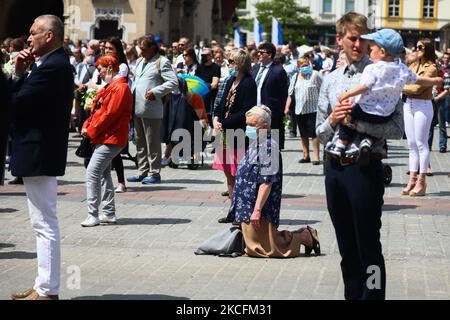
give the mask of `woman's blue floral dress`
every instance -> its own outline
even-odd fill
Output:
[[[272,188],[269,196],[261,212],[261,217],[269,221],[277,228],[279,223],[282,189],[282,160],[278,144],[268,134],[268,139],[258,144],[254,142],[250,145],[244,157],[239,164],[235,184],[233,191],[233,200],[230,209],[229,216],[234,216],[234,224],[238,224],[241,222],[249,223],[255,205],[260,184],[265,183],[272,183]]]

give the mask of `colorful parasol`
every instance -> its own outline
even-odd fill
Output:
[[[193,93],[198,94],[203,97],[205,97],[210,91],[209,87],[208,86],[205,81],[200,78],[196,76],[187,75],[183,74],[178,74],[178,76],[186,81],[188,89],[189,92]]]

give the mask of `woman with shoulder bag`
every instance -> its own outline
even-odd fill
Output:
[[[97,95],[94,100],[92,116],[83,124],[82,135],[90,138],[94,150],[87,169],[87,191],[88,217],[80,224],[84,227],[94,227],[101,223],[110,224],[116,223],[116,213],[114,197],[114,185],[111,176],[111,162],[127,144],[129,125],[132,107],[132,95],[126,77],[116,77],[119,71],[119,58],[115,55],[110,54],[102,57],[96,63],[100,76],[107,84]],[[103,212],[99,217],[99,208],[102,201],[104,205]]]

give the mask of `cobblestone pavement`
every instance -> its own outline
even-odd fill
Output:
[[[305,225],[311,225],[318,229],[324,255],[319,257],[288,259],[221,258],[212,256],[195,256],[194,252],[205,239],[224,227],[216,221],[226,213],[228,203],[220,194],[225,188],[223,173],[210,169],[211,159],[207,158],[205,166],[195,170],[163,168],[161,185],[152,186],[129,185],[129,192],[117,196],[119,224],[88,229],[81,228],[80,223],[86,216],[84,166],[73,154],[79,140],[71,138],[67,175],[59,180],[58,212],[62,239],[62,272],[61,295],[62,299],[276,299],[343,299],[343,286],[339,266],[340,260],[333,228],[326,209],[324,182],[322,167],[297,163],[301,156],[299,139],[288,139],[287,150],[283,152],[285,178],[283,203],[280,228],[294,230]],[[409,178],[406,174],[408,157],[405,141],[390,141],[390,158],[385,161],[392,167],[394,174],[392,183],[386,189],[383,219],[382,238],[387,270],[387,299],[450,299],[450,200],[449,155],[432,152],[432,163],[435,175],[428,179],[428,192],[426,198],[416,199],[400,196],[400,190]],[[0,186],[0,299],[8,299],[11,291],[31,287],[36,273],[35,237],[30,225],[23,186]],[[136,174],[132,162],[126,161],[126,176]]]

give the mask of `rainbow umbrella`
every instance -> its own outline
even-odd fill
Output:
[[[200,78],[196,76],[187,75],[183,74],[178,74],[178,76],[186,81],[188,89],[189,92],[201,95],[203,97],[205,97],[210,91],[209,87],[208,86],[205,81]]]

